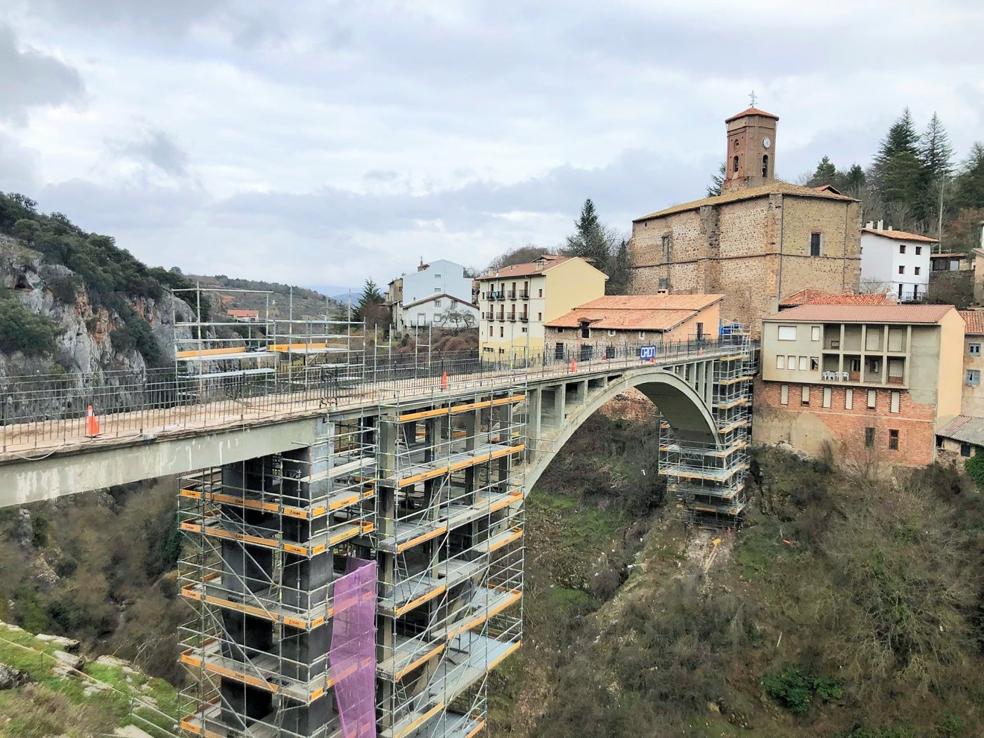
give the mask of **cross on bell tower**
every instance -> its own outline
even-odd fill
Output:
[[[775,151],[775,142],[778,116],[759,109],[754,106],[757,98],[753,89],[749,95],[752,106],[726,120],[727,138],[725,177],[721,189],[728,191],[765,184],[774,179]]]

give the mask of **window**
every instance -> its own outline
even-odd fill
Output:
[[[971,444],[962,441],[960,448],[960,456],[967,458],[971,456]]]
[[[895,429],[889,429],[889,435],[888,448],[891,450],[899,450],[899,430]]]
[[[872,448],[874,444],[875,434],[875,427],[865,427],[865,448]]]
[[[811,326],[811,341],[820,341],[821,337],[821,326]]]
[[[791,355],[787,357],[787,368],[794,371],[797,367],[797,360],[795,356]]]
[[[785,369],[785,355],[776,355],[776,369]]]
[[[801,388],[801,406],[808,406],[810,401],[810,385],[803,385]]]
[[[870,409],[875,409],[876,407],[877,394],[875,390],[868,390],[867,395],[867,407]]]
[[[441,274],[439,273],[435,273],[434,276],[436,279],[440,279],[441,278]]]
[[[821,246],[822,234],[818,232],[811,233],[810,242],[810,256],[821,256]]]
[[[899,248],[899,254],[903,254],[903,256],[906,252],[906,245],[900,243]]]
[[[917,255],[921,255],[922,249],[922,247],[920,246],[916,246],[915,249],[915,254]]]
[[[788,405],[789,386],[784,384],[780,386],[780,404],[784,405]]]
[[[590,338],[590,327],[585,323],[580,326],[580,334],[582,338]]]
[[[768,175],[768,171],[769,157],[767,154],[762,156],[762,177],[767,179]]]
[[[976,386],[980,384],[981,372],[978,370],[971,369],[966,371],[966,384],[972,386]]]
[[[832,390],[828,387],[824,387],[823,390],[822,406],[825,408],[830,408],[832,399]]]
[[[504,337],[504,328],[505,327],[501,326],[500,327],[499,335],[501,339],[502,338]]]
[[[555,359],[563,359],[565,354],[564,343],[560,342],[555,342],[555,351],[554,353]]]
[[[810,357],[810,371],[819,371],[819,357]]]
[[[437,307],[441,307],[442,303],[441,299],[439,298],[438,298],[434,300],[434,306]]]
[[[905,265],[899,265],[898,268],[898,274],[902,275],[905,274]]]
[[[796,325],[780,325],[778,328],[778,340],[783,341],[796,341]]]
[[[968,354],[978,356],[981,354],[981,343],[971,343],[968,347]]]
[[[538,321],[542,321],[542,312],[538,312],[537,315],[538,316],[537,319]]]
[[[557,333],[560,334],[564,333],[565,328],[557,328]]]
[[[890,413],[900,413],[900,392],[896,391],[892,391],[890,397]]]
[[[543,290],[541,287],[538,291],[538,297],[542,298],[543,296]]]
[[[798,369],[801,371],[806,371],[808,366],[808,357],[804,356],[800,356],[798,363]]]
[[[607,345],[605,351],[605,359],[612,359],[616,357],[616,350],[615,346]]]
[[[853,389],[845,389],[845,409],[849,410],[853,409]]]
[[[850,371],[856,372],[860,372],[860,358],[852,358],[850,361]]]
[[[921,271],[921,267],[917,266],[915,266],[914,269],[914,274],[916,275],[920,275]]]
[[[739,167],[739,158],[736,154],[733,158],[733,172],[737,174]]]
[[[669,290],[669,282],[668,278],[662,277],[658,281],[658,289],[663,290]]]

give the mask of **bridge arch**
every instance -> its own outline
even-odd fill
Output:
[[[664,417],[678,435],[707,443],[718,443],[717,427],[710,409],[702,396],[680,376],[661,367],[647,366],[624,370],[618,374],[605,376],[605,385],[587,394],[583,402],[577,404],[564,413],[558,427],[547,427],[537,421],[538,434],[530,439],[533,450],[528,462],[525,481],[527,489],[531,489],[553,459],[579,427],[603,405],[628,389],[637,388],[657,406]],[[570,380],[554,385],[544,385],[542,389],[553,387],[555,391],[563,391]],[[534,411],[542,414],[542,407]]]

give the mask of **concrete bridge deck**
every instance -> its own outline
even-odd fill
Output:
[[[381,408],[392,405],[408,408],[485,391],[513,388],[540,390],[589,380],[610,381],[626,375],[664,370],[735,354],[735,344],[721,342],[671,348],[644,362],[635,356],[577,362],[557,361],[538,366],[451,374],[445,387],[441,376],[375,381],[369,380],[333,389],[313,384],[298,391],[216,399],[198,403],[156,407],[151,406],[99,416],[99,436],[87,437],[85,417],[45,418],[0,426],[0,507],[23,504],[74,493],[231,463],[313,444],[320,423],[326,416],[343,417],[378,414]]]

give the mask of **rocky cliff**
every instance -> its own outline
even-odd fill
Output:
[[[97,374],[109,370],[127,370],[140,371],[148,368],[148,358],[126,336],[126,318],[107,306],[94,304],[84,280],[66,265],[49,263],[40,252],[27,247],[18,239],[0,234],[0,283],[6,300],[14,301],[49,325],[53,333],[53,348],[49,351],[36,351],[30,346],[20,350],[0,350],[0,376],[17,376],[67,372],[72,373]],[[158,350],[157,363],[170,363],[173,359],[174,320],[185,321],[193,319],[192,308],[165,289],[159,299],[142,296],[124,296],[123,300],[148,326]],[[187,338],[189,329],[181,329]]]

